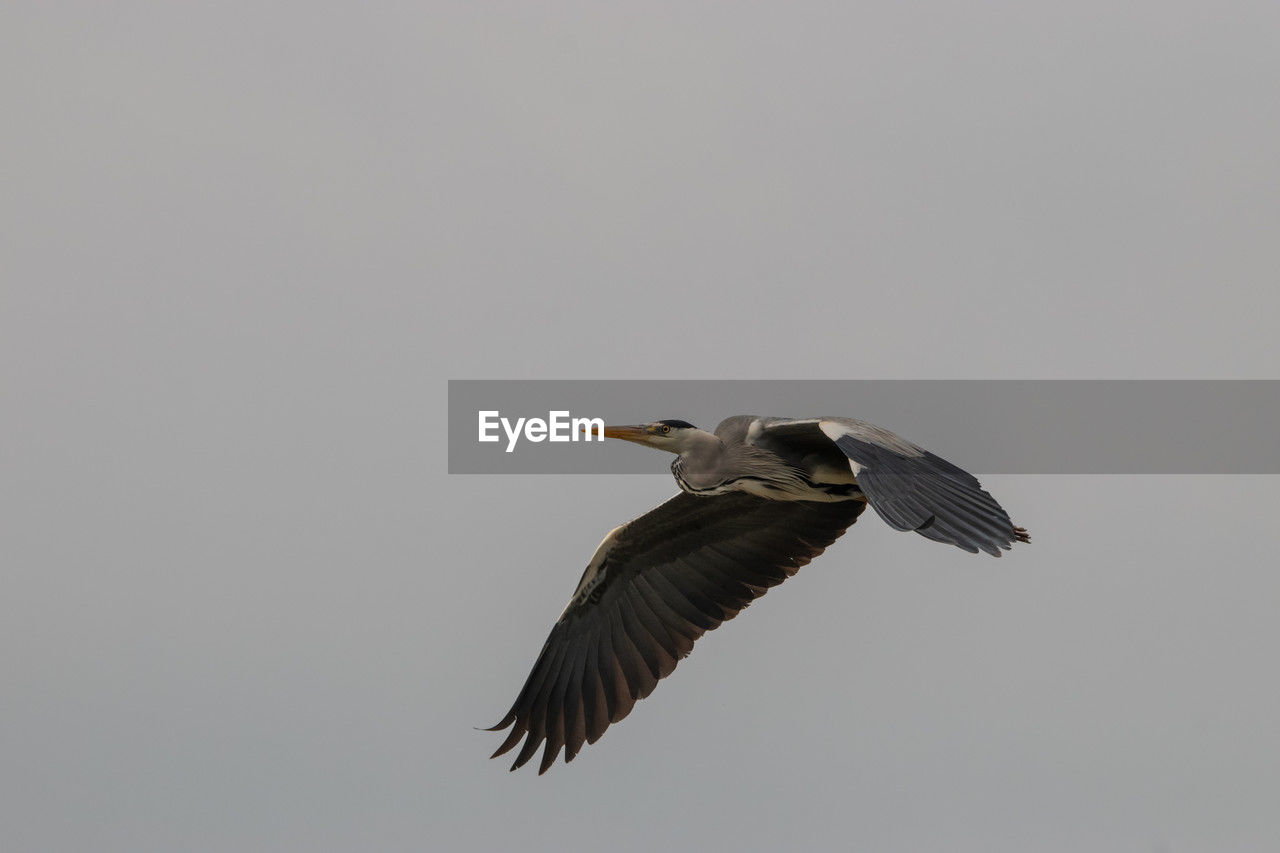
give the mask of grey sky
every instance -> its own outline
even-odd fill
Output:
[[[448,477],[443,436],[447,378],[1276,378],[1280,207],[1279,9],[1267,3],[691,4],[98,4],[8,2],[0,15],[0,392],[4,415],[0,480],[0,832],[12,850],[555,850],[595,837],[617,849],[1106,850],[1264,850],[1280,832],[1280,689],[1275,678],[1279,477],[983,477],[1036,542],[996,562],[895,533],[869,515],[813,565],[712,636],[620,726],[542,779],[486,760],[496,738],[470,730],[502,715],[600,536],[675,489],[657,453],[652,477]],[[822,409],[877,420],[850,400]]]

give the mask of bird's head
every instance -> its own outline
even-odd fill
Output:
[[[685,453],[701,440],[715,437],[685,421],[679,420],[662,420],[642,425],[605,427],[602,434],[607,438],[617,438],[677,454]]]

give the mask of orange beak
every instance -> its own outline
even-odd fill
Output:
[[[650,434],[644,426],[608,426],[603,429],[604,438],[615,438],[642,444],[646,444]]]

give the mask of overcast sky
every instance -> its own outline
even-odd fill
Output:
[[[808,849],[1008,851],[1266,850],[1280,833],[1278,477],[984,476],[984,483],[1036,539],[997,561],[892,532],[870,513],[812,566],[713,635],[620,726],[544,777],[485,760],[500,739],[474,730],[504,713],[601,535],[675,490],[660,456],[651,476],[447,476],[447,378],[1276,378],[1280,255],[1280,6],[1228,3],[625,4],[6,3],[0,14],[0,406],[0,831],[9,850],[151,851]],[[854,400],[831,400],[823,412],[878,419]]]

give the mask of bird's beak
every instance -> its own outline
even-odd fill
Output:
[[[609,438],[615,438],[642,444],[647,444],[650,435],[647,429],[643,426],[635,425],[637,426],[606,426],[603,430],[604,437]]]

